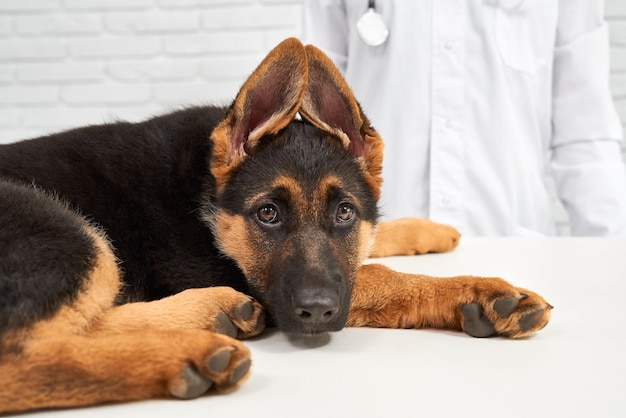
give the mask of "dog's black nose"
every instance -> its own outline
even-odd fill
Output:
[[[302,323],[309,324],[317,324],[327,323],[335,319],[340,309],[340,304],[338,294],[334,292],[318,289],[314,290],[303,290],[294,297],[294,312],[296,316]]]

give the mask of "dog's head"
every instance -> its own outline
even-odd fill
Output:
[[[382,154],[382,141],[370,125],[341,75],[329,59],[313,46],[303,46],[297,39],[288,39],[276,47],[246,81],[224,118],[212,133],[213,151],[210,167],[215,183],[215,195],[205,216],[211,225],[218,245],[222,252],[235,261],[244,273],[256,298],[265,305],[280,330],[296,333],[316,333],[341,329],[346,321],[355,274],[362,261],[368,255],[378,215],[376,203],[380,194]]]

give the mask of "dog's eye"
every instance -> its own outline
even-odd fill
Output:
[[[354,219],[355,213],[354,208],[349,204],[343,203],[338,206],[336,216],[336,221],[339,223],[344,223],[352,221]]]
[[[265,224],[274,224],[278,223],[278,211],[275,205],[268,204],[258,209],[257,214],[257,219],[261,222]]]

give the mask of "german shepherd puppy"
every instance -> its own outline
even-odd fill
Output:
[[[249,350],[237,340],[259,334],[267,324],[289,333],[316,334],[340,330],[345,326],[412,328],[431,327],[457,329],[478,337],[497,335],[523,338],[547,325],[551,308],[540,296],[496,278],[461,277],[441,279],[395,272],[381,265],[361,265],[366,257],[445,251],[455,248],[460,235],[452,228],[416,218],[377,223],[383,145],[336,68],[321,51],[290,38],[277,46],[248,78],[230,107],[193,107],[138,123],[121,122],[82,128],[44,137],[0,146],[0,371],[0,413],[160,397],[194,398],[210,390],[229,391],[247,376],[251,362]]]

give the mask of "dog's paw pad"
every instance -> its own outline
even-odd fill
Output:
[[[248,300],[234,309],[235,320],[236,319],[247,322],[253,319],[254,307],[252,300]]]
[[[190,399],[195,398],[207,392],[211,387],[213,383],[211,380],[204,376],[192,365],[188,365],[182,369],[179,378],[170,384],[169,390],[172,396],[183,399]]]
[[[209,358],[206,365],[208,370],[214,373],[221,373],[225,371],[229,365],[231,358],[231,352],[235,350],[235,346],[231,348],[226,348],[220,351]]]
[[[530,335],[546,326],[550,318],[552,307],[539,295],[524,289],[516,288],[504,281],[496,278],[487,279],[483,278],[477,281],[472,293],[476,301],[466,300],[460,302],[459,310],[462,317],[460,326],[467,334],[477,337],[485,337],[497,335],[513,338],[520,338]]]
[[[463,327],[464,332],[471,336],[480,338],[489,337],[498,333],[491,321],[485,316],[482,308],[479,303],[466,303],[459,306],[464,318]]]
[[[232,308],[230,312],[230,317],[235,326],[238,328],[238,333],[235,335],[239,338],[247,338],[259,334],[264,329],[265,323],[265,315],[263,307],[257,302],[248,298],[242,303]]]
[[[234,368],[229,378],[229,382],[232,384],[236,384],[238,382],[247,375],[251,365],[251,359],[245,359],[239,364]]]
[[[494,302],[493,307],[494,311],[497,313],[500,318],[508,318],[515,310],[519,304],[520,299],[513,297],[507,297],[498,300]]]
[[[236,338],[238,334],[238,330],[231,320],[227,314],[223,312],[219,312],[215,318],[216,323],[214,332],[226,335],[233,338]]]
[[[521,317],[518,324],[521,331],[524,332],[531,330],[536,327],[542,320],[545,314],[545,310],[538,310],[533,312],[528,313]]]

